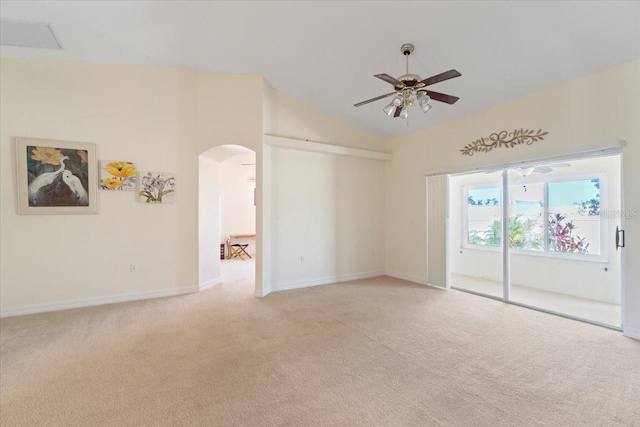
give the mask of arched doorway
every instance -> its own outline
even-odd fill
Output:
[[[200,154],[199,159],[199,282],[201,291],[221,282],[246,286],[250,284],[252,291],[255,286],[256,231],[256,153],[251,149],[237,145],[221,145],[210,149]]]

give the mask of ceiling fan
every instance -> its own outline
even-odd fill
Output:
[[[461,76],[459,72],[453,69],[422,80],[418,75],[409,73],[409,56],[414,50],[414,44],[407,43],[401,46],[401,51],[406,58],[406,74],[398,77],[397,79],[387,74],[376,74],[375,77],[393,85],[395,91],[390,93],[357,103],[353,106],[357,107],[382,99],[395,95],[390,104],[386,106],[383,110],[388,116],[399,117],[405,119],[408,117],[408,107],[417,103],[424,113],[428,112],[432,107],[430,103],[431,99],[448,104],[453,104],[460,99],[457,97],[425,89],[427,86]]]
[[[515,168],[514,171],[522,177],[526,177],[533,173],[547,173],[552,172],[555,168],[564,167],[568,167],[571,165],[567,163],[551,163],[549,164],[537,164],[524,167]]]
[[[526,178],[533,173],[547,173],[552,172],[555,168],[568,167],[572,166],[568,163],[541,163],[520,167],[510,168],[520,177],[516,179],[513,182],[522,184],[525,192],[527,192],[527,184],[526,184],[529,180]],[[498,168],[494,169],[486,170],[484,174],[491,174],[504,171],[504,168]]]
[[[511,170],[512,170],[521,177],[525,178],[533,173],[547,173],[552,172],[555,168],[568,167],[572,166],[568,163],[539,163],[521,167],[512,167]],[[502,173],[503,167],[499,167],[501,168],[496,168],[485,170],[485,174],[491,174],[499,172]]]

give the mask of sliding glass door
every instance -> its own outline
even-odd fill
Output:
[[[449,283],[451,287],[570,317],[615,327],[621,327],[621,257],[615,243],[616,230],[621,228],[621,163],[620,154],[556,162],[547,162],[486,172],[449,176]]]

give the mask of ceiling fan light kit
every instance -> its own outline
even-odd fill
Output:
[[[414,105],[418,105],[425,114],[432,108],[431,99],[449,104],[453,104],[458,101],[458,97],[435,92],[425,89],[427,86],[457,77],[462,76],[459,72],[453,69],[426,79],[422,79],[419,75],[409,73],[409,57],[415,48],[413,44],[408,43],[401,46],[401,51],[406,59],[406,74],[398,77],[397,79],[387,74],[378,74],[373,76],[393,85],[395,92],[388,93],[353,105],[357,107],[394,95],[396,95],[387,106],[383,108],[384,113],[390,116],[404,119],[408,119],[408,108]]]

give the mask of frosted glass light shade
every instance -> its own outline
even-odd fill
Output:
[[[427,113],[432,107],[433,106],[428,103],[426,103],[422,104],[421,102],[420,106],[423,112],[423,113]]]
[[[390,103],[390,104],[383,108],[383,111],[389,116],[391,116],[393,113],[396,107],[392,104],[394,103]]]

